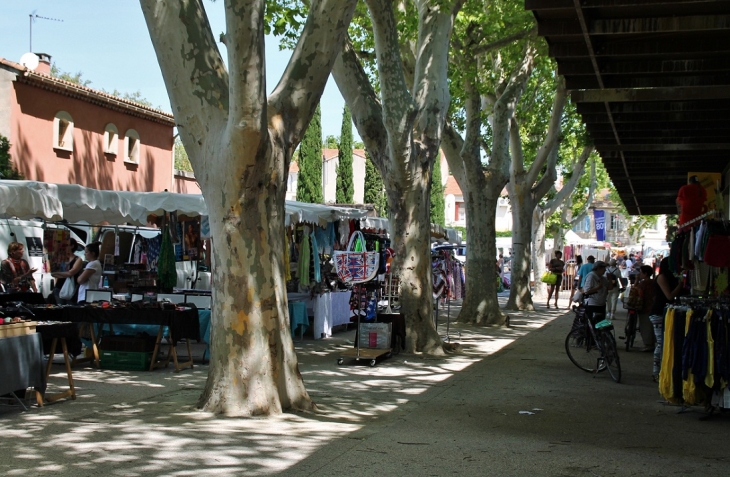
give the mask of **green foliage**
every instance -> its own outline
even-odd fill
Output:
[[[430,203],[430,219],[432,223],[445,226],[445,211],[444,188],[441,179],[441,170],[440,157],[436,159],[432,172]]]
[[[339,149],[339,147],[340,139],[337,137],[333,135],[328,135],[325,139],[323,143],[323,147],[325,148],[332,149]]]
[[[309,3],[296,0],[279,0],[275,2],[266,2],[266,6],[264,22],[265,34],[280,37],[280,49],[293,49],[300,36],[301,31],[305,24],[309,9],[308,7]]]
[[[182,142],[179,136],[175,138],[174,149],[174,169],[189,172],[193,172],[193,169],[186,151]]]
[[[388,213],[387,198],[384,189],[382,178],[379,172],[372,162],[366,151],[366,168],[364,188],[364,203],[374,205],[378,216],[385,217]]]
[[[336,186],[336,202],[342,204],[348,204],[353,203],[354,191],[353,166],[352,131],[352,120],[349,108],[345,105],[343,113],[340,141],[338,149],[338,158],[339,162],[336,173],[337,177]]]
[[[0,174],[2,174],[2,179],[7,180],[23,180],[24,178],[13,166],[12,158],[9,151],[10,149],[10,144],[8,139],[0,134]]]
[[[496,233],[496,237],[512,237],[512,231],[497,231]]]
[[[667,232],[665,240],[670,243],[674,240],[677,231],[678,219],[678,215],[667,215],[666,220]]]
[[[302,202],[315,203],[323,203],[322,170],[322,145],[321,112],[320,106],[318,105],[302,141],[300,148],[299,166],[300,170],[298,178],[297,191],[297,200]]]
[[[113,96],[121,98],[126,100],[135,102],[142,105],[150,108],[154,108],[153,104],[150,101],[143,97],[141,92],[137,91],[133,93],[122,93],[115,89],[111,92],[102,89],[100,90],[104,92]],[[162,109],[160,106],[156,109]]]
[[[79,72],[73,73],[62,71],[54,62],[51,67],[50,75],[57,78],[86,87],[92,83],[93,81],[82,78],[83,74],[80,70]]]

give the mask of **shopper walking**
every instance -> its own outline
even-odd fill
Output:
[[[549,285],[548,297],[547,300],[547,308],[550,308],[550,300],[554,293],[554,308],[558,310],[558,300],[563,278],[565,263],[562,259],[562,252],[556,250],[555,254],[555,258],[551,260],[548,266],[549,271],[557,276],[556,281],[554,284]]]
[[[617,266],[617,262],[616,259],[611,259],[606,270],[606,276],[613,284],[613,288],[608,292],[606,305],[606,315],[610,320],[615,318],[616,309],[620,291],[620,285],[621,273]]]
[[[655,343],[653,366],[653,377],[656,382],[660,374],[663,348],[663,341],[665,309],[666,305],[670,303],[681,293],[682,285],[680,281],[674,276],[670,269],[669,262],[669,257],[664,257],[660,263],[660,271],[654,283],[655,296],[649,318],[653,326],[656,344]]]

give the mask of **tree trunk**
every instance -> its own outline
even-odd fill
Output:
[[[468,184],[468,197],[465,197],[466,213],[469,219],[466,224],[468,241],[467,251],[466,284],[466,293],[458,319],[459,322],[490,325],[504,325],[506,317],[500,310],[497,298],[496,258],[497,254],[496,245],[495,213],[501,188],[485,189],[477,186],[474,174],[468,172],[466,180]]]
[[[511,262],[511,277],[510,294],[506,309],[513,310],[534,310],[531,294],[530,283],[531,261],[532,216],[534,205],[531,196],[530,185],[524,186],[524,180],[509,185],[514,192],[510,194],[512,202],[513,226],[513,235],[512,244],[513,254]]]
[[[532,242],[533,256],[534,285],[533,296],[534,301],[541,303],[547,301],[547,285],[540,280],[546,270],[545,257],[545,231],[546,215],[539,205],[533,210],[533,240]]]
[[[230,206],[223,208],[209,207],[214,262],[212,292],[211,353],[209,373],[204,393],[200,396],[199,405],[203,410],[235,416],[247,416],[277,414],[286,409],[308,410],[314,407],[301,379],[290,331],[285,281],[283,276],[284,218],[282,188],[271,185],[239,195],[232,194],[224,187],[220,197]]]
[[[432,269],[430,259],[430,227],[426,228],[422,224],[429,224],[430,207],[429,202],[430,187],[428,171],[422,171],[412,177],[412,183],[406,187],[396,188],[394,184],[387,186],[389,205],[389,214],[392,236],[401,238],[392,242],[395,249],[395,270],[400,274],[401,286],[401,313],[405,315],[407,324],[405,350],[409,353],[443,354],[442,342],[434,326]]]

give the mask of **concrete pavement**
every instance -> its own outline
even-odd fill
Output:
[[[336,334],[332,339],[296,341],[300,367],[309,391],[321,410],[317,414],[297,413],[266,419],[234,419],[214,417],[193,408],[205,382],[207,368],[203,365],[177,374],[168,369],[149,372],[100,371],[87,368],[74,370],[79,397],[76,401],[61,402],[24,413],[0,408],[0,475],[134,476],[139,475],[226,475],[367,476],[400,475],[605,476],[726,475],[730,470],[730,456],[724,443],[730,442],[730,427],[726,415],[700,422],[701,408],[677,415],[678,408],[661,403],[651,376],[651,353],[620,351],[625,382],[616,385],[606,372],[595,377],[576,368],[566,357],[563,342],[572,321],[572,314],[539,306],[533,313],[511,313],[511,328],[478,328],[452,324],[453,340],[462,344],[462,353],[439,359],[397,355],[373,368],[360,365],[335,365],[340,352],[351,347],[355,330]],[[55,367],[51,382],[62,383],[62,367]],[[619,318],[616,328],[622,330],[624,322]]]

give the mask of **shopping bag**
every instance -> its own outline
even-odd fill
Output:
[[[365,243],[365,239],[361,232],[357,231],[351,237],[346,251],[335,251],[333,257],[338,278],[343,282],[352,284],[363,283],[372,280],[377,275],[380,257],[378,252],[358,251],[354,251],[356,246],[364,249]]]
[[[579,289],[577,289],[573,295],[572,300],[574,302],[582,302],[583,298],[583,294],[581,290]]]
[[[555,285],[557,281],[557,275],[549,271],[546,271],[543,275],[541,279],[541,281],[547,284],[551,285]]]
[[[69,300],[73,299],[76,289],[75,279],[72,275],[72,277],[67,277],[59,293],[59,297],[64,300]]]

